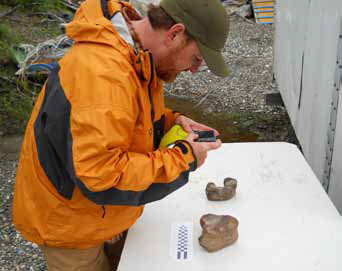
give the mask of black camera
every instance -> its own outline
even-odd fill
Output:
[[[196,142],[215,142],[216,140],[216,138],[214,134],[214,131],[210,130],[205,130],[207,131],[192,131],[199,136],[198,137],[195,141]]]

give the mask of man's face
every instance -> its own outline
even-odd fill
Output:
[[[184,42],[174,48],[170,48],[166,56],[161,59],[160,60],[156,67],[157,74],[159,78],[160,78],[166,82],[173,82],[176,78],[179,73],[183,71],[190,71],[193,73],[197,72],[198,68],[200,67],[203,62],[203,59],[200,52],[198,47],[195,41],[188,41],[184,35]]]

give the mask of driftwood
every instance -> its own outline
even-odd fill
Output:
[[[66,0],[62,1],[62,4],[69,9],[73,11],[76,11],[78,7],[79,6],[77,6],[72,3],[73,2],[69,0]]]
[[[47,19],[45,19],[41,22],[48,21],[57,21],[62,23],[66,23],[66,21],[62,18],[52,13],[46,12],[48,13],[42,12],[35,12],[37,13],[33,13],[32,15],[41,16],[47,17]]]
[[[194,107],[195,108],[200,106],[207,98],[210,94],[213,94],[211,93],[215,90],[213,89],[212,89],[208,91],[204,96]]]

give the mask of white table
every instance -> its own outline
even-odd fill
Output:
[[[224,145],[218,150],[210,152],[205,165],[191,175],[187,185],[160,201],[147,205],[143,215],[129,231],[119,266],[118,271],[136,271],[140,270],[153,271],[169,270],[176,271],[190,270],[199,271],[283,271],[342,271],[342,219],[296,146],[288,143],[233,143]],[[236,243],[215,253],[208,253],[197,243],[201,232],[199,218],[206,213],[234,215],[239,221],[239,238]],[[219,202],[211,202],[206,199],[205,190],[208,180],[222,186],[224,177],[235,177],[238,181],[237,195],[229,201]],[[192,238],[189,242],[188,258],[179,260],[175,256],[177,236],[173,230],[177,230],[180,223],[186,225],[192,234]]]

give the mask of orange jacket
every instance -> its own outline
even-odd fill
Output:
[[[17,172],[14,201],[14,222],[16,227],[26,239],[36,243],[55,247],[86,248],[94,246],[129,228],[142,213],[144,204],[161,199],[187,183],[190,171],[195,170],[196,162],[190,145],[182,141],[172,148],[157,149],[164,132],[168,130],[177,116],[164,106],[162,82],[156,76],[151,54],[147,51],[140,50],[136,52],[131,45],[121,13],[123,7],[130,8],[127,4],[111,1],[108,6],[102,5],[107,1],[87,0],[81,6],[74,19],[66,28],[67,33],[75,42],[73,46],[58,64],[58,68],[51,73],[37,101],[26,131]],[[115,14],[111,21],[103,16],[108,13]]]

